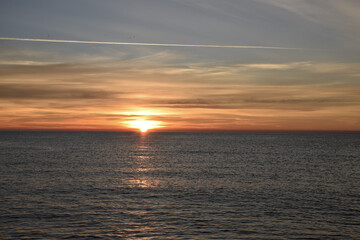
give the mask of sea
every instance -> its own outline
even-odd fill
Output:
[[[174,133],[72,132],[2,131],[0,135],[0,239],[360,239],[360,132],[320,133],[316,132],[298,133],[285,132],[279,133]]]

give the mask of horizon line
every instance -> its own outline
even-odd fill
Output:
[[[267,129],[263,129],[255,130],[257,129],[242,130],[238,130],[234,129],[230,130],[220,130],[222,129],[214,130],[204,130],[192,129],[186,130],[175,129],[167,131],[154,131],[148,130],[145,134],[154,133],[284,133],[288,132],[299,133],[312,133],[310,132],[319,133],[333,133],[337,132],[352,133],[360,133],[360,130],[309,130],[311,129],[305,130],[293,130],[285,129],[281,130],[279,129],[275,130]],[[15,128],[1,129],[0,127],[0,132],[22,132],[20,131],[28,132],[26,131],[33,132],[113,132],[136,133],[140,133],[144,134],[138,130],[122,129],[117,130],[113,129],[35,129],[25,129]]]
[[[66,43],[89,44],[112,45],[121,45],[144,46],[148,46],[171,47],[188,47],[211,48],[226,48],[249,49],[264,49],[287,50],[296,50],[300,48],[281,47],[273,46],[262,46],[240,45],[227,45],[205,44],[187,44],[165,43],[153,43],[131,42],[119,42],[97,41],[93,41],[71,40],[53,39],[31,38],[18,38],[4,37],[0,37],[0,40],[18,41],[39,42],[62,43]]]

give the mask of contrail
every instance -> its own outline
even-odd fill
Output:
[[[294,50],[299,48],[278,47],[272,46],[257,46],[235,45],[218,45],[196,44],[180,44],[158,43],[151,43],[129,42],[118,42],[90,41],[68,40],[45,39],[20,38],[0,37],[0,40],[20,41],[39,42],[62,43],[66,43],[89,44],[112,45],[121,45],[144,46],[149,46],[172,47],[189,47],[212,48],[228,48],[251,49],[267,49],[288,50]]]

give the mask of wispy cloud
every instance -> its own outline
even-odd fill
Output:
[[[76,57],[69,62],[57,57],[50,62],[43,61],[33,53],[29,54],[24,50],[21,54],[35,56],[32,61],[30,57],[23,63],[21,56],[9,54],[0,61],[0,96],[1,108],[0,120],[3,128],[92,129],[126,130],[123,126],[123,122],[145,118],[149,120],[163,122],[167,130],[238,129],[358,129],[359,102],[357,78],[352,76],[359,70],[359,63],[323,62],[285,62],[216,63],[209,61],[199,62],[169,49],[158,52],[149,51],[145,54],[124,57],[110,56],[92,59]],[[151,114],[155,112],[162,114]]]
[[[81,99],[85,100],[94,99],[105,99],[114,98],[120,93],[116,92],[112,92],[104,90],[81,89],[67,88],[60,87],[58,86],[54,87],[50,85],[41,85],[35,86],[31,84],[0,84],[0,100],[8,99],[18,99],[16,100],[25,99],[36,99],[40,100],[42,99],[46,100],[53,99],[60,99],[64,100],[67,99],[72,100]]]
[[[250,49],[266,49],[289,50],[294,50],[298,48],[283,47],[271,46],[260,46],[238,45],[224,45],[202,44],[183,44],[161,43],[149,43],[127,42],[117,42],[95,41],[88,41],[70,40],[48,39],[42,39],[22,38],[18,38],[0,37],[0,40],[21,41],[39,42],[62,43],[66,43],[89,44],[112,45],[119,45],[142,46],[148,46],[171,47],[189,47],[212,48],[227,48]]]
[[[296,14],[301,17],[310,21],[328,26],[334,27],[342,29],[345,27],[349,27],[353,31],[360,22],[360,18],[358,13],[360,6],[359,1],[355,0],[345,0],[341,1],[333,0],[313,1],[299,0],[295,1],[281,0],[255,0],[261,2],[279,7],[287,10]]]

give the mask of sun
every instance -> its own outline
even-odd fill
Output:
[[[136,128],[140,130],[140,132],[142,132],[144,133],[151,129],[159,127],[159,123],[157,121],[143,120],[134,120],[129,122],[129,126],[132,128]]]

